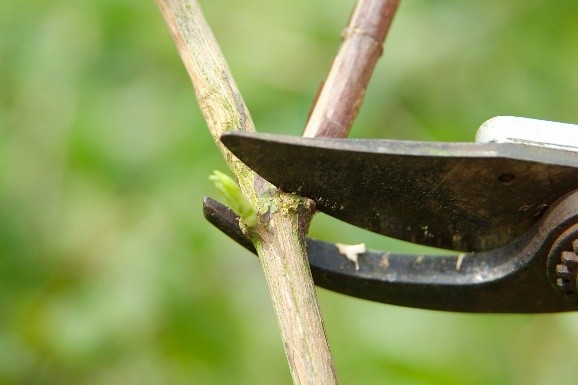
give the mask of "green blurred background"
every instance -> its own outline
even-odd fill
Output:
[[[257,260],[205,222],[201,213],[202,196],[218,194],[207,178],[213,169],[226,169],[201,118],[189,80],[154,2],[119,0],[77,1],[1,0],[0,13],[0,384],[290,384],[290,378],[266,286]],[[422,140],[471,141],[480,123],[496,115],[514,115],[578,123],[578,1],[519,0],[506,1],[410,0],[401,5],[352,136]],[[341,384],[569,384],[578,382],[578,319],[577,315],[478,316],[407,309],[365,302],[319,289],[321,305]],[[266,1],[262,0],[201,1],[260,131],[300,135],[316,89],[325,76],[354,2],[327,0]],[[312,228],[314,237],[349,243],[365,241],[370,247],[408,252],[409,246],[358,230],[318,214]]]

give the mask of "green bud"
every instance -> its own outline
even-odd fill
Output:
[[[243,196],[239,186],[237,184],[231,177],[219,171],[215,170],[213,174],[209,178],[224,197],[229,206],[241,219],[246,226],[251,227],[255,226],[257,222],[257,214],[255,210],[245,197]]]

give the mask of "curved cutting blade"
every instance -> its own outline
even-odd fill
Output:
[[[314,199],[319,210],[344,221],[381,234],[416,243],[453,250],[480,251],[499,247],[511,242],[526,232],[548,206],[563,195],[578,188],[578,153],[526,145],[505,143],[453,143],[317,138],[316,139],[240,132],[229,132],[220,139],[232,152],[257,173],[284,191],[291,192]]]
[[[562,292],[554,287],[546,272],[547,258],[551,243],[566,230],[560,223],[576,222],[578,215],[575,209],[578,199],[578,190],[566,198],[534,225],[528,233],[517,241],[504,247],[479,253],[462,253],[454,255],[414,255],[374,250],[368,250],[357,255],[357,263],[342,254],[338,245],[310,238],[306,238],[308,259],[315,284],[323,288],[351,296],[389,304],[445,311],[488,313],[540,313],[578,310],[578,302],[571,300]],[[251,252],[256,253],[252,243],[243,233],[239,226],[239,218],[227,207],[209,198],[204,198],[203,213],[208,221]]]

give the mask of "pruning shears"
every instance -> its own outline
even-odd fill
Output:
[[[309,138],[238,132],[227,133],[220,139],[235,155],[257,173],[282,190],[313,199],[318,210],[359,227],[394,238],[453,251],[453,255],[415,255],[373,250],[359,253],[356,264],[340,253],[339,245],[307,238],[307,251],[314,280],[318,286],[341,293],[378,302],[419,308],[463,312],[494,313],[540,313],[578,310],[578,125],[549,122],[524,118],[496,117],[480,126],[475,143],[467,143],[356,139]],[[252,244],[242,233],[234,213],[225,206],[209,198],[204,199],[204,215],[210,222],[246,248],[254,252]]]

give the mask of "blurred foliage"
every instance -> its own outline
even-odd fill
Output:
[[[268,294],[257,260],[211,227],[201,217],[201,198],[217,193],[207,178],[213,169],[225,169],[196,106],[192,87],[154,2],[113,1],[7,0],[0,1],[0,344],[0,384],[290,384],[290,379]],[[352,136],[428,140],[471,141],[481,122],[497,115],[515,115],[578,123],[578,49],[578,2],[537,0],[441,1],[412,0],[402,3]],[[320,301],[342,384],[536,384],[573,383],[578,376],[578,320],[575,315],[512,316],[478,316],[422,311],[375,304],[320,290]],[[251,110],[258,130],[298,135],[304,125],[309,106],[339,44],[339,35],[355,2],[326,0],[306,1],[223,0],[201,1]],[[312,230],[316,237],[347,242],[366,241],[371,247],[407,249],[407,245],[372,235],[319,215]]]

